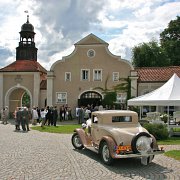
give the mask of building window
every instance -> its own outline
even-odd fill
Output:
[[[127,94],[125,93],[117,93],[116,102],[117,103],[122,104],[120,103],[125,103],[126,102]]]
[[[65,72],[65,81],[71,81],[71,73],[69,72]]]
[[[68,104],[67,103],[67,92],[57,92],[56,95],[56,103]]]
[[[100,69],[96,69],[94,70],[93,71],[93,80],[96,81],[102,81],[102,70]]]
[[[86,69],[82,69],[84,70],[81,70],[81,80],[84,81],[88,81],[90,77],[89,78],[90,74],[90,70]]]
[[[113,72],[113,81],[119,81],[119,72]]]
[[[89,49],[87,52],[87,56],[91,58],[93,58],[95,55],[95,51],[93,49]]]

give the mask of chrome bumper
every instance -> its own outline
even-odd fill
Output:
[[[142,157],[146,157],[156,155],[161,154],[165,152],[164,150],[159,150],[157,151],[152,152],[148,153],[146,153],[140,154],[142,153],[132,154],[117,154],[115,153],[113,157],[114,158],[118,158],[116,159],[121,158],[129,158]]]

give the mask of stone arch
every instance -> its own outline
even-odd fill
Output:
[[[17,101],[22,102],[22,98],[25,91],[27,91],[28,95],[29,93],[30,99],[30,109],[32,106],[32,95],[30,91],[25,87],[18,84],[18,85],[15,86],[10,88],[10,90],[9,88],[5,95],[5,106],[9,107],[9,112],[13,112],[15,107],[14,106],[18,105],[16,104],[20,105],[22,104],[17,103],[19,102]],[[14,98],[15,96],[19,99],[11,99],[13,95]],[[10,104],[10,100],[11,102],[13,104]],[[12,94],[13,93],[15,94]]]
[[[78,101],[78,105],[80,106],[84,105],[82,106],[87,106],[89,103],[89,105],[93,104],[94,106],[97,105],[101,105],[103,97],[102,94],[97,91],[91,90],[86,90],[88,91],[83,91],[80,95],[79,93]]]

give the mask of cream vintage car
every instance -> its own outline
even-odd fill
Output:
[[[159,154],[164,153],[162,146],[159,150],[155,137],[149,133],[146,129],[142,127],[138,121],[138,115],[136,112],[127,110],[105,110],[93,112],[91,118],[88,123],[88,126],[83,128],[75,129],[71,139],[73,145],[75,149],[82,149],[86,148],[91,150],[101,155],[102,160],[105,164],[110,165],[114,159],[129,158],[137,158],[137,157],[141,158],[141,163],[146,165],[152,161],[155,155]]]

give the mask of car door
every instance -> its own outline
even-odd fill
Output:
[[[92,139],[95,144],[99,144],[100,138],[101,138],[100,135],[100,129],[98,121],[99,121],[98,116],[94,116],[93,114],[92,121],[91,133]]]

